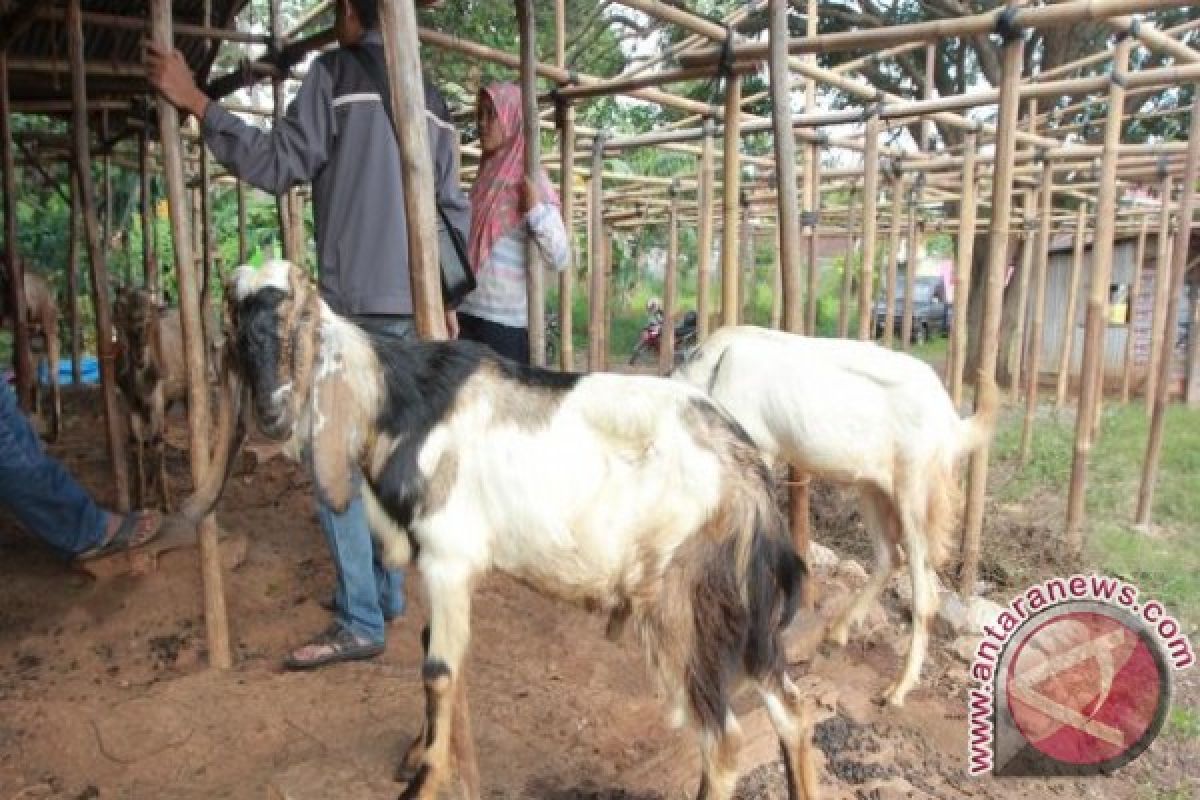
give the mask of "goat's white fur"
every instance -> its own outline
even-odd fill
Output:
[[[957,503],[956,462],[989,438],[995,411],[962,420],[936,374],[927,364],[905,354],[853,340],[806,337],[743,325],[719,329],[707,340],[693,360],[678,369],[674,376],[705,390],[737,420],[768,457],[781,460],[810,475],[859,487],[862,498],[864,522],[877,540],[877,568],[868,585],[832,628],[831,638],[842,644],[883,588],[895,565],[893,549],[901,543],[908,557],[914,598],[912,641],[901,677],[884,693],[891,704],[900,705],[918,678],[926,646],[928,620],[938,605],[930,569],[942,559],[949,524],[944,506]]]

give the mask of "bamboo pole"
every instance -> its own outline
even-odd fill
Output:
[[[446,339],[447,333],[441,291],[441,276],[439,267],[433,166],[429,156],[420,51],[414,5],[406,0],[382,0],[379,7],[387,62],[394,123],[400,148],[408,237],[408,250],[414,314],[418,335],[424,339]]]
[[[1187,270],[1195,201],[1194,189],[1200,169],[1200,87],[1193,87],[1193,106],[1188,139],[1189,149],[1187,166],[1184,175],[1172,256],[1172,266],[1165,322],[1167,335],[1156,373],[1152,378],[1157,382],[1135,518],[1137,524],[1146,526],[1150,524],[1159,466],[1166,408],[1169,400],[1170,378],[1174,347],[1174,332]],[[1191,335],[1194,343],[1196,336],[1196,327],[1191,327]],[[1166,276],[1162,265],[1159,273]]]
[[[12,320],[13,340],[13,358],[17,395],[20,407],[28,413],[32,408],[34,374],[30,347],[25,292],[24,265],[17,248],[16,170],[11,131],[11,119],[7,54],[0,50],[0,142],[4,190],[3,205],[5,254],[9,283],[8,305]],[[47,331],[46,336],[57,335],[57,331]],[[57,365],[50,366],[57,370]]]
[[[1053,222],[1054,171],[1049,161],[1043,164],[1042,180],[1039,188],[1040,208],[1035,254],[1035,260],[1033,316],[1029,334],[1028,373],[1025,414],[1023,420],[1019,451],[1019,460],[1021,464],[1027,463],[1031,452],[1033,425],[1037,409],[1041,351],[1042,351],[1050,234]]]
[[[672,370],[674,361],[674,327],[678,310],[677,304],[678,262],[678,203],[677,192],[671,192],[672,202],[668,212],[668,245],[665,269],[663,306],[664,312],[664,320],[659,340],[659,372],[665,376]]]
[[[67,284],[67,310],[69,345],[72,365],[72,385],[78,387],[82,381],[82,342],[80,332],[79,297],[79,222],[81,215],[80,194],[75,182],[70,179],[70,171],[68,167],[68,177],[71,213],[68,233]]]
[[[73,159],[76,182],[82,205],[90,266],[108,450],[114,483],[115,499],[118,511],[129,510],[129,485],[127,463],[116,395],[115,356],[109,302],[109,279],[95,206],[93,185],[88,150],[88,124],[86,79],[83,69],[83,37],[80,19],[81,0],[69,0],[67,7],[67,43],[71,68]]]
[[[1078,313],[1078,299],[1081,283],[1086,244],[1087,222],[1087,205],[1080,204],[1077,214],[1072,261],[1068,281],[1067,305],[1063,323],[1063,335],[1057,370],[1055,409],[1062,409],[1068,399]]]
[[[739,265],[738,271],[739,283],[738,296],[739,302],[737,324],[748,324],[753,303],[755,269],[756,268],[748,200],[743,193],[739,197],[738,251]]]
[[[1124,77],[1128,69],[1132,40],[1123,37],[1114,50],[1113,77],[1109,91],[1108,103],[1110,112],[1106,122],[1104,148],[1097,205],[1097,228],[1092,250],[1092,272],[1086,320],[1073,462],[1068,492],[1065,539],[1069,552],[1076,554],[1082,553],[1084,543],[1083,520],[1089,457],[1094,434],[1093,427],[1098,417],[1097,397],[1102,391],[1104,366],[1103,360],[1105,321],[1113,250],[1113,224],[1117,201],[1115,179],[1118,146],[1121,138],[1125,94]]]
[[[522,107],[522,125],[524,129],[524,178],[535,186],[539,185],[541,172],[540,139],[538,123],[536,73],[537,58],[535,21],[533,0],[517,0],[516,6],[520,39]],[[544,276],[537,242],[533,236],[526,236],[525,255],[527,273],[528,333],[532,365],[545,367],[545,295]]]
[[[880,121],[877,115],[869,115],[866,122],[864,140],[863,239],[858,302],[859,310],[859,323],[858,338],[863,341],[870,341],[873,331],[872,307],[873,299],[873,281],[877,246],[879,161],[878,148]]]
[[[239,31],[231,28],[216,27],[209,24],[202,25],[181,23],[175,25],[173,31],[175,38],[196,38],[246,44],[269,44],[270,36],[257,33]],[[85,11],[82,15],[84,27],[141,32],[149,32],[149,21],[143,16],[126,16],[102,12]],[[50,22],[62,21],[64,13],[62,9],[50,8],[39,8],[36,12],[35,19]]]
[[[606,239],[603,220],[604,206],[602,174],[604,137],[599,135],[593,140],[590,208],[591,232],[590,237],[591,253],[590,266],[591,270],[588,343],[589,350],[588,365],[591,372],[607,371],[608,355],[607,316],[607,257],[604,251]]]
[[[294,249],[293,231],[290,218],[293,207],[291,200],[293,190],[289,189],[275,197],[276,204],[281,252],[284,260],[294,263],[299,263],[299,255]],[[285,113],[284,104],[284,89],[282,77],[277,75],[271,80],[272,96],[272,114],[275,130],[281,130]],[[269,0],[269,24],[271,41],[277,46],[283,41],[283,23],[281,9],[281,0]]]
[[[713,235],[714,175],[714,148],[713,121],[707,118],[704,122],[704,135],[699,168],[697,258],[697,340],[702,343],[707,337],[710,326],[711,289],[710,284]]]
[[[904,282],[905,287],[901,325],[901,347],[906,352],[911,352],[912,342],[914,302],[913,295],[918,265],[919,251],[916,189],[915,186],[910,190],[906,237],[907,241],[907,252]]]
[[[738,323],[739,306],[738,289],[738,226],[740,177],[739,142],[741,79],[737,76],[731,75],[726,78],[726,115],[724,145],[724,177],[722,271],[721,285],[722,297],[722,325],[734,325]]]
[[[558,107],[557,120],[560,131],[560,150],[561,208],[564,225],[574,255],[574,235],[573,220],[575,204],[572,169],[575,158],[575,112],[571,103],[563,102]],[[576,264],[571,262],[559,275],[560,366],[563,371],[574,371],[573,312],[574,283]],[[566,0],[555,0],[555,64],[560,68],[566,68]]]
[[[112,242],[112,203],[113,199],[111,175],[111,156],[108,152],[101,156],[102,187],[104,207],[104,211],[102,219],[102,240],[107,262],[109,255],[108,251]],[[101,139],[107,139],[107,116],[103,115]],[[128,282],[128,274],[123,277],[124,282]],[[122,279],[122,276],[118,275],[118,279]]]
[[[815,336],[817,316],[819,288],[819,266],[818,259],[819,239],[818,226],[821,199],[820,184],[821,179],[820,148],[815,144],[808,144],[807,149],[805,212],[806,222],[811,223],[804,226],[804,244],[806,255],[806,273],[807,285],[805,295],[805,320],[804,331],[807,335]]]
[[[854,255],[857,249],[854,233],[854,223],[853,208],[848,212],[846,228],[846,246],[843,258],[843,265],[837,334],[838,338],[847,338],[849,331],[849,311],[852,300],[853,274],[853,267]],[[850,200],[853,202],[853,192]]]
[[[979,379],[975,399],[977,411],[995,376],[1005,274],[1007,265],[1008,233],[1011,212],[1013,172],[1019,105],[1018,91],[1024,57],[1024,40],[1019,33],[1011,32],[1004,39],[1002,54],[1002,75],[995,147],[995,172],[993,180],[986,280],[979,348]],[[971,455],[962,550],[963,560],[959,577],[959,589],[964,598],[974,593],[979,563],[988,466],[989,445],[985,444]]]
[[[1025,349],[1026,322],[1028,314],[1028,302],[1034,258],[1033,248],[1034,244],[1031,227],[1033,221],[1036,202],[1034,192],[1027,191],[1022,194],[1023,210],[1023,234],[1021,240],[1021,261],[1018,287],[1015,329],[1010,349],[1010,401],[1015,404],[1019,399],[1023,370],[1023,361]]]
[[[954,304],[956,309],[952,325],[952,350],[950,383],[951,397],[956,408],[961,407],[963,400],[963,376],[968,345],[968,328],[967,311],[970,294],[977,208],[976,193],[976,171],[975,162],[977,142],[976,131],[967,131],[964,141],[964,157],[962,179],[962,192],[959,202],[960,225],[957,238],[955,272],[955,289]]]
[[[1126,339],[1123,357],[1123,366],[1120,399],[1121,405],[1126,405],[1129,401],[1134,359],[1134,331],[1136,316],[1136,305],[1141,289],[1146,244],[1149,222],[1148,217],[1143,216],[1136,247],[1134,265],[1134,271],[1127,301]]]
[[[1160,199],[1162,207],[1159,219],[1155,275],[1155,293],[1150,336],[1150,352],[1146,385],[1146,410],[1148,418],[1152,416],[1157,388],[1158,367],[1168,336],[1164,323],[1169,297],[1170,275],[1169,259],[1170,245],[1170,213],[1168,209],[1173,192],[1173,177],[1164,170],[1161,176]]]
[[[785,330],[798,333],[802,332],[800,273],[800,225],[797,193],[795,139],[787,117],[790,112],[790,73],[787,62],[786,45],[789,3],[784,0],[770,0],[770,40],[772,44],[770,62],[770,86],[774,126],[774,145],[777,168],[777,244],[781,275],[783,323]]]
[[[190,466],[194,483],[201,484],[210,467],[209,447],[211,432],[206,356],[195,263],[188,226],[183,165],[183,147],[179,132],[178,111],[161,94],[157,99],[157,110],[174,246],[187,380]],[[215,518],[211,513],[200,522],[198,533],[202,579],[204,587],[205,614],[210,665],[219,669],[229,669],[233,663],[223,585],[222,567]],[[172,47],[172,8],[169,0],[152,0],[150,7],[152,38],[159,46]],[[80,1],[72,0],[72,8]]]
[[[891,224],[889,232],[889,246],[885,300],[885,309],[883,317],[882,344],[886,347],[892,347],[894,338],[895,308],[897,296],[898,262],[900,243],[900,234],[903,212],[902,208],[906,182],[905,176],[901,173],[892,172],[891,181]]]
[[[151,194],[152,180],[151,163],[146,129],[142,128],[138,133],[138,146],[140,217],[142,236],[143,285],[153,292],[157,292],[159,281],[155,249],[156,241],[152,199]]]
[[[201,147],[199,154],[199,173],[200,197],[198,206],[200,225],[201,264],[200,275],[200,298],[201,320],[207,328],[208,309],[212,291],[213,245],[211,230],[211,196],[212,186],[207,148]],[[206,341],[212,340],[206,331]]]

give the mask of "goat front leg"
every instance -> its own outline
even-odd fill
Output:
[[[742,733],[735,716],[731,710],[727,710],[722,730],[717,731],[705,730],[701,732],[702,742],[701,748],[703,764],[703,773],[696,800],[732,800],[736,788],[738,756],[742,741]]]
[[[812,727],[807,708],[798,690],[786,673],[781,671],[760,688],[770,719],[779,739],[787,779],[788,800],[818,800],[818,783],[811,742]]]
[[[130,437],[136,475],[134,504],[136,508],[144,507],[146,492],[146,481],[144,460],[143,441],[136,436]]]
[[[918,682],[928,644],[930,619],[936,611],[938,599],[931,569],[928,562],[928,545],[924,537],[924,532],[918,525],[915,515],[905,509],[901,514],[912,585],[912,629],[910,645],[901,674],[882,695],[881,700],[895,707],[902,707],[907,694]]]
[[[470,578],[465,568],[457,565],[423,564],[422,569],[430,600],[430,629],[429,644],[422,669],[426,703],[423,750],[415,772],[400,796],[400,800],[436,800],[440,788],[447,780],[451,770],[452,745],[456,717],[463,718],[462,712],[456,713],[456,706],[465,705],[465,698],[460,697],[464,680],[462,673],[469,637],[470,597]]]
[[[162,510],[167,513],[172,513],[172,502],[166,467],[166,450],[165,441],[162,434],[158,433],[154,438],[152,444],[157,466],[157,479],[159,495],[161,502]]]

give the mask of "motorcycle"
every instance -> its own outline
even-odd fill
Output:
[[[697,333],[698,314],[693,310],[686,312],[680,322],[674,326],[674,364],[678,365],[687,362],[698,345]],[[629,365],[635,365],[643,355],[652,354],[655,361],[660,350],[662,329],[665,323],[664,317],[661,312],[652,313],[640,333],[629,360]]]

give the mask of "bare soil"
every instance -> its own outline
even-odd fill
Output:
[[[301,471],[277,458],[232,479],[218,515],[223,528],[251,539],[246,561],[224,575],[237,662],[230,672],[207,670],[200,576],[192,550],[165,554],[152,574],[95,581],[66,565],[7,519],[0,520],[0,800],[116,798],[264,798],[268,785],[298,774],[348,775],[345,791],[325,789],[325,797],[390,797],[399,791],[389,776],[421,717],[418,632],[426,616],[420,592],[412,591],[409,614],[392,625],[387,653],[377,660],[306,673],[286,673],[278,667],[283,654],[329,621],[317,601],[331,592],[332,570],[314,514],[310,485]],[[476,594],[469,673],[471,705],[485,797],[554,800],[645,800],[682,796],[696,784],[695,749],[686,732],[669,729],[631,637],[614,644],[603,637],[604,619],[555,603],[501,577],[489,578]],[[1063,781],[972,780],[965,777],[965,664],[936,638],[921,684],[903,711],[878,708],[870,699],[894,675],[905,636],[904,615],[888,606],[884,623],[843,649],[821,648],[810,662],[792,668],[816,711],[824,797],[1141,798],[1193,796],[1200,762],[1197,743],[1161,737],[1146,754],[1113,778]],[[1013,569],[1014,562],[1059,572],[1049,528],[993,508],[989,525],[985,574],[1004,596],[1039,570]],[[103,500],[108,500],[108,475],[97,396],[71,393],[63,440],[51,450]],[[815,537],[829,546],[865,559],[870,553],[851,494],[819,486],[813,497]],[[771,761],[744,774],[739,796],[746,800],[786,797],[780,764]],[[174,449],[169,466],[177,497],[186,493],[186,454]],[[827,616],[848,587],[825,580],[817,613]],[[172,442],[184,442],[182,416],[173,418]],[[1177,687],[1194,698],[1194,683]]]

